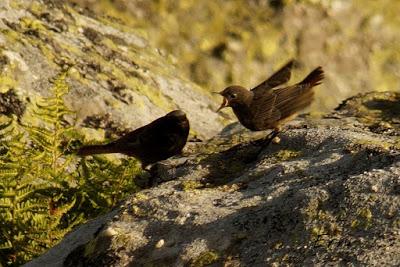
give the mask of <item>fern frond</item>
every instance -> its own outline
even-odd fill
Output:
[[[18,175],[18,171],[19,170],[10,168],[6,168],[4,169],[0,169],[0,179],[9,179],[17,176]]]
[[[68,85],[65,81],[68,72],[63,72],[57,76],[53,83],[50,97],[36,99],[27,109],[28,116],[23,117],[22,124],[17,123],[15,117],[0,124],[0,248],[0,262],[5,262],[11,254],[15,260],[11,263],[17,263],[21,264],[38,255],[57,242],[76,225],[104,212],[127,194],[138,190],[132,178],[141,172],[139,165],[135,160],[122,160],[120,164],[114,163],[101,156],[96,156],[91,160],[81,160],[77,162],[74,154],[65,155],[66,151],[74,150],[74,140],[78,135],[72,126],[68,126],[65,117],[73,113],[65,105],[63,98],[69,91]]]
[[[44,128],[30,125],[31,126],[25,126],[29,132],[30,134],[30,136],[35,135],[36,135],[41,138],[48,140],[50,140],[54,135],[52,132],[52,131],[45,129]]]
[[[8,240],[7,240],[3,242],[0,242],[0,250],[3,250],[12,248],[12,243]]]

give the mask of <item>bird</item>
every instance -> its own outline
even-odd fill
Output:
[[[313,87],[321,84],[324,77],[324,72],[321,66],[317,67],[306,76],[303,80],[296,84],[290,86],[278,87],[289,81],[291,76],[291,70],[294,64],[294,60],[291,60],[283,66],[266,80],[250,90],[238,85],[232,85],[217,93],[223,97],[223,101],[217,112],[226,107],[231,107],[238,120],[243,126],[252,131],[259,131],[272,129],[272,132],[267,136],[265,144],[269,144],[279,133],[285,123],[296,117],[299,112],[309,106],[313,102],[314,94]]]
[[[118,139],[107,144],[82,146],[77,152],[78,155],[83,156],[96,154],[115,153],[120,153],[137,158],[141,162],[143,170],[149,165],[176,155],[180,154],[187,141],[190,129],[190,125],[185,113],[180,110],[175,110],[155,120],[148,124],[130,132]]]

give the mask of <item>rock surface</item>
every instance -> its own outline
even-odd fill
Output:
[[[373,91],[400,90],[400,36],[398,32],[400,21],[396,12],[400,7],[400,1],[394,0],[370,1],[358,0],[298,0],[294,1],[276,0],[259,0],[237,1],[213,0],[174,0],[154,1],[132,0],[92,0],[68,0],[85,6],[99,14],[109,14],[118,17],[126,23],[144,29],[148,34],[150,41],[174,55],[179,64],[192,80],[213,90],[220,90],[228,84],[240,84],[246,87],[252,87],[264,80],[269,73],[276,69],[292,56],[300,63],[294,70],[291,83],[298,81],[318,65],[322,65],[326,73],[324,84],[316,90],[316,98],[311,110],[328,112],[338,105],[341,101],[358,93]]]
[[[69,107],[76,112],[78,126],[104,129],[108,135],[114,133],[115,129],[130,130],[148,123],[174,109],[181,109],[187,112],[192,124],[193,133],[201,137],[211,137],[221,129],[225,120],[213,111],[218,105],[210,94],[188,80],[176,69],[167,55],[163,55],[158,49],[150,46],[146,40],[137,33],[110,18],[96,18],[71,7],[63,5],[63,1],[51,0],[36,1],[24,0],[5,0],[0,2],[0,112],[14,111],[18,115],[26,102],[38,96],[48,96],[52,80],[61,70],[70,68],[67,81],[71,89],[66,100]],[[20,103],[20,107],[14,107],[15,103]],[[10,103],[10,95],[14,99]]]
[[[157,185],[131,196],[108,215],[79,227],[49,252],[25,266],[138,266],[275,266],[284,265],[307,266],[367,265],[374,266],[398,266],[400,262],[400,155],[399,133],[400,95],[393,93],[372,93],[348,99],[334,112],[322,119],[302,118],[292,122],[281,135],[280,144],[273,144],[260,151],[258,140],[266,133],[251,133],[235,124],[228,127],[213,139],[202,143],[192,143],[187,146],[185,157],[168,160],[155,166],[156,180]],[[382,127],[371,127],[376,124]]]

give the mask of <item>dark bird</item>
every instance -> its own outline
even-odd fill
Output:
[[[189,122],[184,112],[180,110],[175,110],[162,117],[155,120],[149,124],[139,128],[125,135],[119,139],[103,145],[90,145],[81,147],[77,154],[83,156],[95,154],[112,153],[121,153],[130,156],[132,156],[140,160],[143,168],[158,161],[163,160],[178,154],[181,152],[187,141],[190,128]]]
[[[302,110],[307,107],[312,103],[314,94],[313,87],[320,84],[324,77],[322,67],[318,67],[311,72],[305,79],[295,85],[277,88],[276,87],[285,83],[290,79],[292,66],[294,62],[290,61],[266,80],[251,90],[248,90],[241,86],[230,86],[217,94],[223,95],[223,102],[217,112],[223,108],[227,107],[231,107],[241,124],[252,131],[259,131],[269,129],[274,129],[267,140],[268,144],[279,132],[283,124],[292,119]]]

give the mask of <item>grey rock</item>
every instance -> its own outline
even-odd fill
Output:
[[[70,90],[65,100],[69,108],[76,112],[77,126],[85,127],[102,128],[110,135],[115,134],[115,128],[125,132],[148,123],[174,109],[181,109],[187,113],[190,120],[193,133],[203,138],[208,138],[220,131],[225,123],[214,111],[218,105],[208,92],[186,79],[171,62],[167,55],[163,55],[138,34],[114,21],[103,18],[99,20],[70,7],[63,5],[62,1],[3,0],[0,4],[0,12],[1,80],[0,93],[14,92],[23,103],[41,96],[48,96],[52,80],[61,70],[70,68],[67,80]]]
[[[131,196],[109,215],[91,222],[97,229],[81,226],[46,254],[30,262],[26,266],[86,266],[274,266],[284,265],[305,266],[336,266],[340,265],[363,266],[398,266],[400,262],[400,197],[400,149],[397,137],[393,132],[375,132],[354,112],[350,114],[349,109],[356,107],[347,101],[338,110],[322,119],[301,118],[288,125],[285,131],[280,134],[281,143],[268,146],[258,155],[260,137],[267,133],[252,133],[243,129],[232,131],[238,126],[231,126],[220,134],[206,142],[189,144],[184,157],[162,162],[165,182]],[[362,99],[375,102],[381,100],[385,93],[374,93],[356,97],[361,106],[357,107],[367,113],[368,107]],[[399,94],[391,93],[387,96],[390,105],[398,105]],[[383,122],[393,121],[372,109],[377,119]]]

